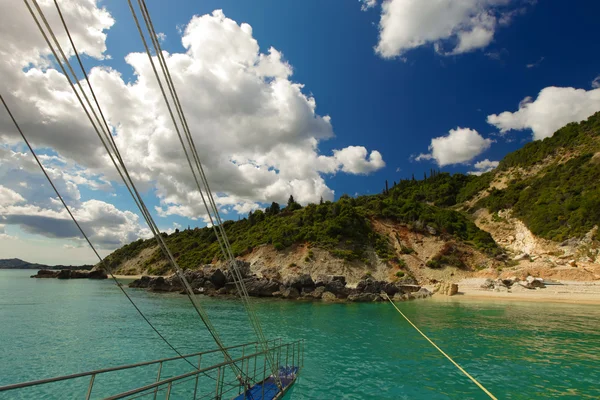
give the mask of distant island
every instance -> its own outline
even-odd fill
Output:
[[[43,269],[56,270],[91,270],[95,265],[82,265],[74,266],[56,265],[52,266],[41,264],[36,263],[32,263],[16,258],[11,259],[0,259],[0,269],[35,269],[39,270]]]

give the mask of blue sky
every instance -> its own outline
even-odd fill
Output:
[[[202,16],[220,8],[228,19],[249,25],[263,55],[273,46],[294,71],[288,81],[303,84],[302,93],[314,97],[316,117],[331,116],[331,126],[318,122],[324,138],[332,131],[335,137],[319,139],[316,154],[331,157],[331,166],[312,171],[306,176],[321,177],[328,189],[301,189],[297,194],[305,203],[319,197],[376,193],[382,190],[385,182],[415,176],[419,178],[432,167],[454,173],[482,172],[528,141],[546,137],[567,122],[581,120],[600,109],[600,95],[592,83],[600,74],[600,55],[596,50],[600,29],[596,18],[600,13],[600,2],[580,1],[576,6],[566,2],[521,0],[467,0],[468,8],[457,10],[447,1],[448,11],[411,8],[409,0],[374,1],[305,1],[289,2],[258,0],[251,2],[229,1],[147,1],[157,31],[166,34],[161,46],[170,53],[186,53],[181,34],[194,15]],[[126,55],[144,50],[125,1],[103,0],[94,9],[105,9],[115,21],[101,28],[106,34],[105,49],[89,50],[84,58],[87,69],[100,65],[117,70],[124,82],[134,86],[138,78]],[[39,147],[44,154],[59,155],[88,172],[91,181],[108,183],[108,188],[86,183],[77,183],[80,196],[75,202],[77,207],[92,199],[114,205],[119,211],[135,211],[126,191],[100,167],[62,147],[40,140]],[[202,218],[193,220],[189,211],[167,211],[169,206],[185,205],[193,200],[183,191],[176,200],[169,200],[159,181],[146,174],[145,191],[149,205],[164,209],[156,218],[161,229],[203,225]],[[31,259],[28,242],[46,240],[70,250],[74,239],[58,233],[32,233],[32,227],[17,222],[0,225],[0,251],[16,248],[9,256]],[[227,218],[237,219],[242,210],[284,198],[285,188],[272,193],[264,187],[233,193],[224,186],[220,193],[232,203],[223,207]],[[364,157],[349,154],[346,158],[331,156],[338,149],[365,147]],[[88,260],[87,255],[64,252],[51,259],[58,262]],[[16,183],[6,189],[21,195],[23,203],[41,205],[20,192]],[[4,149],[24,151],[17,142],[7,139]],[[384,163],[368,161],[373,152],[379,152]],[[119,241],[129,241],[143,230],[134,230]],[[438,25],[448,23],[448,30],[432,34]],[[258,166],[261,153],[254,153],[249,159]],[[7,125],[1,125],[0,135],[10,135]],[[197,111],[191,103],[185,110],[190,115]],[[10,171],[11,161],[4,160],[5,169]],[[34,138],[45,137],[33,128]],[[15,102],[26,101],[15,94]],[[487,160],[479,169],[474,164]],[[40,33],[28,27],[32,36]],[[202,129],[203,121],[199,118],[198,129]],[[101,59],[100,52],[111,57]],[[115,88],[106,86],[106,94]]]

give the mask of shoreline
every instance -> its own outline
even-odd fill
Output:
[[[480,300],[493,301],[495,300],[506,301],[560,303],[577,304],[600,305],[600,281],[564,281],[559,285],[549,285],[545,288],[537,289],[514,289],[510,291],[497,291],[481,288],[484,279],[470,278],[458,282],[459,292],[455,295],[448,298],[448,300]]]

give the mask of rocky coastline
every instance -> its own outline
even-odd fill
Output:
[[[337,275],[320,275],[314,279],[308,274],[301,274],[284,278],[259,276],[250,272],[250,263],[238,261],[238,267],[242,275],[249,295],[254,297],[277,298],[295,300],[318,300],[332,302],[377,302],[387,300],[384,293],[395,301],[402,301],[430,297],[433,293],[410,280],[394,282],[377,281],[366,276],[354,286],[348,286],[345,276]],[[185,276],[195,293],[211,296],[237,296],[236,286],[230,272],[211,265],[207,265],[195,271],[188,270],[184,272]],[[170,293],[169,292],[185,293],[182,283],[177,274],[169,277],[157,277],[143,276],[130,283],[128,287],[144,289],[154,292]]]
[[[36,275],[31,275],[31,278],[45,278],[68,279],[95,279],[99,280],[103,279],[107,279],[108,277],[105,271],[101,269],[87,270],[68,270],[70,269],[54,270],[43,269],[38,271]]]

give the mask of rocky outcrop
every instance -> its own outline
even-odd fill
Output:
[[[30,277],[35,278],[46,278],[69,279],[107,279],[108,277],[106,273],[103,269],[87,270],[71,270],[65,269],[57,271],[49,270],[43,270],[39,270],[37,274]]]
[[[438,284],[435,288],[434,293],[438,293],[442,295],[452,296],[458,293],[458,285],[454,283],[453,283],[445,282],[447,283],[442,283]]]
[[[374,280],[368,277],[359,282],[355,288],[348,287],[344,276],[331,275],[318,277],[316,281],[308,274],[286,277],[283,282],[265,277],[248,276],[249,272],[245,272],[244,282],[249,295],[255,297],[272,297],[286,299],[297,299],[331,301],[372,302],[387,300],[381,294],[386,294],[391,297],[395,295],[404,300],[429,297],[431,293],[417,285],[408,284],[401,282],[392,283]],[[231,274],[224,272],[213,266],[208,265],[196,271],[186,271],[184,275],[196,293],[212,296],[219,295],[237,295],[237,287]],[[128,287],[145,289],[156,292],[175,292],[186,293],[178,276],[174,275],[169,277],[152,277],[144,276],[130,283]]]
[[[353,302],[370,302],[381,301],[383,300],[379,294],[373,293],[355,293],[357,294],[352,294],[347,297],[348,301]]]

